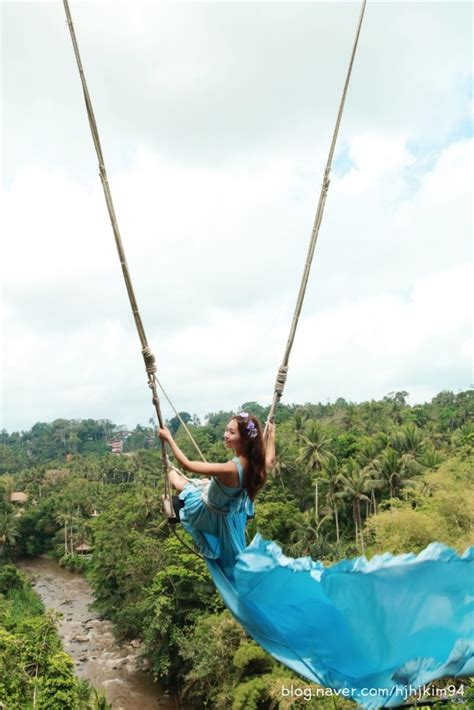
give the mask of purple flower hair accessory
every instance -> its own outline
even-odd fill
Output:
[[[258,432],[253,421],[249,420],[246,427],[248,434],[249,438],[253,439],[257,437],[258,436]]]
[[[258,432],[254,422],[249,418],[249,414],[246,412],[239,412],[238,416],[246,420],[248,420],[246,426],[246,428],[249,438],[253,439],[257,437],[258,436]]]

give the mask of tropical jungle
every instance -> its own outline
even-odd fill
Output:
[[[92,587],[96,612],[113,622],[117,639],[137,639],[149,673],[184,707],[242,710],[301,707],[343,710],[356,707],[352,701],[332,695],[304,696],[309,683],[275,661],[246,635],[225,608],[215,590],[203,561],[188,546],[192,541],[178,525],[180,540],[173,534],[162,515],[163,474],[160,448],[153,421],[130,430],[110,420],[58,420],[48,423],[38,422],[28,431],[0,433],[0,709],[111,708],[103,693],[75,675],[73,662],[62,648],[55,615],[44,608],[16,561],[44,556],[56,559],[61,566],[83,573]],[[246,527],[249,543],[256,532],[279,543],[289,557],[310,556],[329,565],[345,557],[420,551],[432,541],[441,541],[461,552],[474,541],[474,390],[455,393],[443,390],[428,403],[409,405],[407,391],[390,393],[381,400],[353,403],[341,398],[332,403],[280,405],[276,420],[277,462],[256,502],[256,516]],[[179,414],[209,461],[226,461],[223,431],[233,412],[210,412],[203,421],[186,411]],[[426,707],[474,707],[474,682],[459,679],[438,681]],[[197,458],[178,417],[166,422],[181,447],[190,458]],[[248,401],[241,406],[265,421],[269,408]],[[442,697],[447,685],[457,691],[454,698]]]

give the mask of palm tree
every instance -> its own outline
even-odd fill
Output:
[[[307,413],[301,409],[297,409],[294,414],[294,429],[297,441],[299,441],[300,437],[304,430],[304,426],[307,419]]]
[[[396,482],[401,476],[403,466],[399,454],[393,449],[389,447],[383,453],[379,460],[377,468],[380,476],[388,486],[390,499],[395,496]]]
[[[432,446],[428,446],[430,447],[426,447],[420,460],[421,465],[429,469],[437,469],[439,465],[443,462],[443,458],[439,451],[438,451]]]
[[[0,514],[0,556],[10,552],[14,547],[19,536],[19,532],[17,526],[17,521],[12,513],[4,512]]]
[[[64,528],[64,554],[67,555],[68,553],[68,526],[70,522],[70,513],[65,511],[56,513],[55,520],[60,526]]]
[[[363,470],[368,473],[371,477],[378,478],[379,457],[382,450],[386,444],[386,436],[381,437],[373,438],[365,438],[359,451],[356,457],[357,461]],[[375,488],[371,491],[370,504],[372,508],[372,511],[375,515],[377,511],[377,505],[375,493]]]
[[[289,458],[287,450],[283,443],[276,439],[275,446],[275,452],[276,458],[275,463],[271,471],[272,475],[279,478],[282,489],[285,489],[284,479],[284,475],[291,473],[291,472],[295,463]]]
[[[368,495],[376,488],[380,486],[380,481],[376,478],[372,476],[371,472],[366,469],[362,469],[358,463],[351,459],[345,465],[343,471],[339,474],[338,479],[341,485],[341,492],[343,496],[349,498],[352,504],[352,512],[355,531],[356,544],[360,543],[362,554],[365,554],[365,547],[362,530],[361,502],[370,500]]]
[[[373,466],[383,447],[380,441],[375,438],[369,437],[365,437],[363,440],[356,457],[358,462],[361,466],[363,468],[367,466]]]
[[[311,550],[311,546],[318,540],[318,529],[314,525],[311,511],[307,510],[302,513],[303,519],[303,526],[291,534],[291,539],[295,541],[291,548],[291,554],[298,557],[309,554]]]
[[[402,488],[407,482],[410,479],[419,472],[421,467],[419,463],[412,458],[410,454],[406,454],[400,455],[397,451],[390,447],[388,447],[379,458],[377,466],[378,474],[388,485],[390,498],[398,497]]]
[[[318,529],[326,522],[334,518],[336,533],[336,539],[338,546],[340,542],[339,518],[338,501],[340,497],[340,482],[339,477],[340,471],[340,467],[336,457],[332,454],[328,454],[326,462],[324,465],[323,470],[325,476],[324,480],[327,486],[325,498],[326,507],[322,509],[323,517],[319,523]]]
[[[355,428],[357,416],[357,410],[354,404],[348,403],[344,409],[341,417],[340,424],[348,431]]]
[[[69,532],[70,530],[69,544],[70,554],[74,554],[75,543],[80,539],[82,533],[85,529],[89,521],[85,521],[78,506],[75,513],[70,514],[69,523]]]
[[[92,456],[88,456],[85,458],[80,458],[76,464],[79,468],[78,467],[78,471],[86,480],[90,481],[99,482],[101,475],[101,467],[99,462],[96,457]]]
[[[412,424],[405,427],[400,431],[395,434],[392,440],[392,446],[400,455],[405,457],[409,460],[418,462],[422,455],[425,447],[426,441],[421,432],[415,425]]]
[[[318,423],[314,421],[308,421],[305,426],[303,431],[300,436],[301,442],[300,452],[298,458],[298,462],[307,465],[312,472],[320,471],[323,465],[326,461],[329,453],[329,439]]]
[[[329,454],[329,439],[319,425],[314,421],[308,421],[304,428],[304,432],[300,434],[301,446],[297,461],[307,466],[314,475],[315,495],[315,520],[317,526],[319,518],[319,473],[326,462]]]
[[[12,476],[8,474],[3,474],[0,479],[2,483],[4,492],[4,499],[6,503],[10,503],[11,494],[15,491],[15,482]]]

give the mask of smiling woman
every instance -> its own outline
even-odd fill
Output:
[[[268,424],[265,444],[259,420],[246,412],[240,412],[228,422],[224,435],[224,445],[235,453],[234,458],[226,463],[210,463],[190,460],[177,445],[168,429],[159,429],[160,438],[169,444],[178,463],[191,473],[211,477],[211,481],[191,481],[172,468],[169,474],[171,484],[180,492],[178,514],[182,525],[192,536],[206,559],[217,559],[229,578],[233,578],[233,571],[236,557],[245,547],[245,530],[247,519],[254,516],[253,500],[265,483],[268,469],[275,463],[275,429],[273,424]]]

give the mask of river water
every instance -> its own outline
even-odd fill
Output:
[[[73,658],[77,676],[86,679],[96,688],[104,691],[109,702],[113,703],[113,710],[176,710],[183,707],[177,698],[171,698],[140,668],[138,640],[120,645],[114,637],[112,623],[102,619],[88,608],[94,600],[91,590],[84,576],[61,568],[54,560],[42,558],[20,560],[17,565],[29,578],[36,592],[42,600],[46,608],[61,612],[64,616],[57,625],[65,651]]]

